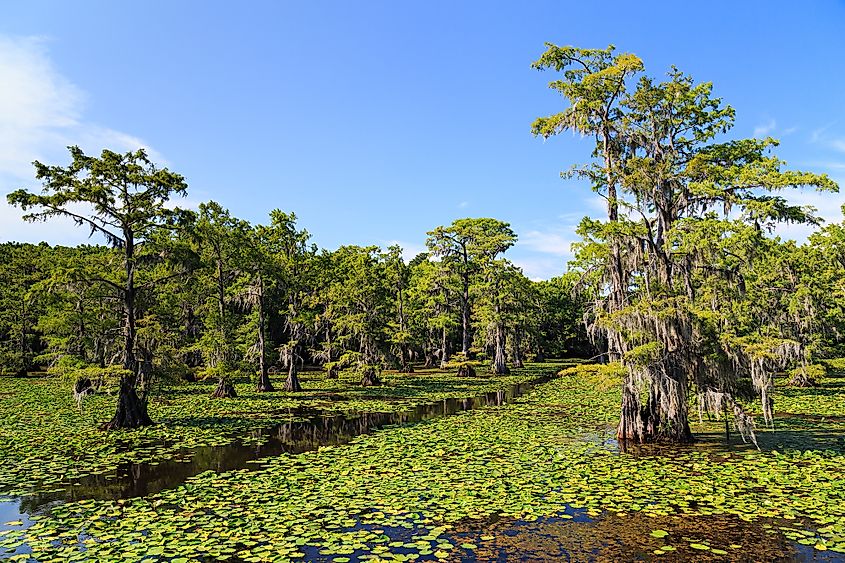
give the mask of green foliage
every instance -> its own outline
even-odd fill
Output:
[[[49,272],[50,264],[46,261],[51,253],[50,247],[45,244],[38,245],[11,243],[2,243],[0,247],[0,373],[21,374],[37,369],[36,357],[42,350],[38,328],[39,319],[45,313],[45,303],[39,291],[38,284]]]
[[[814,365],[800,366],[790,371],[789,374],[793,381],[803,380],[812,385],[814,385],[823,378],[824,378],[827,372],[827,367],[823,364],[812,364]]]
[[[607,392],[614,392],[618,390],[622,383],[626,371],[622,363],[618,362],[603,364],[586,364],[565,368],[557,374],[562,377],[578,377],[590,380],[594,383],[597,390]]]
[[[663,347],[661,343],[652,341],[633,348],[627,351],[624,356],[624,360],[629,364],[641,366],[647,366],[652,363],[658,361],[663,351]]]
[[[99,157],[87,156],[75,145],[69,148],[73,162],[67,167],[46,165],[35,161],[36,178],[42,181],[43,189],[39,195],[21,188],[7,195],[8,202],[27,211],[23,218],[28,221],[43,221],[56,217],[70,218],[77,224],[104,238],[120,257],[117,265],[92,275],[75,276],[86,285],[103,284],[115,293],[114,304],[119,306],[122,319],[122,334],[121,360],[127,374],[121,384],[117,413],[109,427],[116,428],[146,426],[152,422],[146,414],[146,395],[150,387],[151,368],[150,350],[139,348],[136,320],[142,315],[142,303],[147,293],[160,283],[173,277],[173,273],[161,274],[159,266],[166,262],[178,262],[168,243],[171,235],[188,215],[180,211],[171,209],[166,205],[172,195],[185,195],[187,186],[182,176],[156,166],[143,149],[123,154],[104,149]],[[142,399],[138,399],[135,389],[139,382]],[[80,328],[77,338],[81,339],[85,336]],[[82,204],[85,213],[78,211],[78,204]],[[183,273],[177,268],[176,276]]]
[[[222,379],[236,364],[234,333],[238,325],[236,316],[231,312],[234,289],[249,264],[248,245],[249,227],[247,223],[234,217],[214,201],[200,204],[196,219],[191,226],[191,232],[202,267],[197,272],[202,298],[198,310],[207,329],[197,343],[202,352],[208,364]]]
[[[703,400],[702,409],[718,408],[737,393],[740,379],[749,379],[760,396],[767,422],[771,422],[770,389],[774,372],[796,362],[806,363],[822,346],[814,326],[817,307],[812,292],[799,275],[810,270],[788,245],[765,236],[778,222],[818,224],[811,207],[792,205],[779,191],[806,186],[834,192],[838,185],[826,175],[785,169],[785,163],[769,153],[778,143],[771,139],[722,140],[734,124],[735,110],[713,95],[712,83],[698,83],[674,67],[663,82],[645,76],[642,61],[630,54],[615,55],[613,47],[602,50],[547,45],[546,51],[533,65],[539,69],[551,69],[563,75],[549,86],[562,95],[567,106],[561,113],[535,120],[532,131],[546,138],[569,130],[593,138],[592,160],[565,175],[583,177],[608,203],[607,221],[585,218],[577,230],[584,240],[575,246],[577,256],[573,266],[588,287],[591,337],[614,359],[622,359],[628,369],[620,434],[631,440],[689,440],[686,392],[691,387]],[[639,395],[655,393],[654,408],[645,411]],[[654,419],[643,421],[641,412]]]
[[[122,378],[132,376],[121,366],[114,365],[105,367],[93,366],[88,366],[65,370],[60,374],[68,381],[73,382],[85,378],[100,383],[101,387],[115,391],[119,388],[119,384]]]
[[[196,371],[196,377],[201,380],[222,380],[231,381],[251,377],[252,371],[247,369],[238,363],[231,362],[226,364],[221,363],[214,365],[208,365],[201,368]]]
[[[584,303],[587,297],[586,292],[576,290],[578,278],[574,271],[563,276],[553,278],[547,281],[536,282],[537,296],[539,303],[537,310],[538,317],[533,325],[537,329],[534,337],[537,341],[537,346],[544,357],[555,358],[574,356],[587,357],[594,355],[585,331],[583,315]]]
[[[260,388],[271,388],[267,375],[293,364],[334,362],[357,353],[355,365],[411,371],[414,360],[425,358],[427,366],[442,363],[455,348],[475,354],[497,349],[499,358],[517,365],[539,351],[540,340],[532,326],[539,310],[555,304],[541,302],[532,283],[508,264],[506,285],[498,282],[502,264],[495,259],[512,245],[516,236],[507,224],[493,219],[459,219],[430,233],[431,252],[406,263],[398,246],[388,248],[344,246],[330,253],[309,244],[310,234],[297,226],[295,214],[273,209],[268,224],[253,226],[212,201],[200,204],[196,212],[169,208],[169,197],[186,193],[184,178],[154,165],[143,151],[120,154],[106,150],[97,158],[71,146],[72,163],[67,167],[36,164],[36,177],[45,184],[40,196],[21,189],[9,195],[9,201],[27,211],[26,220],[38,221],[64,215],[106,239],[111,248],[88,246],[72,248],[7,244],[0,265],[0,370],[6,374],[50,368],[69,355],[89,365],[108,366],[120,364],[137,377],[126,377],[127,389],[138,383],[143,404],[157,376],[172,380],[214,376],[222,380],[258,372]],[[91,206],[88,215],[75,212],[77,202]],[[494,327],[499,335],[496,347],[487,336]],[[554,331],[554,319],[545,330]],[[476,343],[470,337],[476,326]]]
[[[833,374],[840,375],[845,374],[845,358],[832,358],[834,359],[821,360],[820,363],[825,366],[826,372]]]
[[[496,270],[495,262],[497,257],[503,253],[515,243],[517,237],[508,224],[492,218],[468,218],[455,220],[449,227],[440,226],[428,233],[427,246],[433,256],[440,259],[441,267],[438,271],[442,277],[453,276],[461,286],[457,294],[460,309],[461,329],[461,353],[469,354],[472,340],[471,333],[471,321],[474,303],[471,289],[479,280],[490,284],[490,273]]]

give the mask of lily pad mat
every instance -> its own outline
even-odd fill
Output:
[[[237,399],[215,399],[211,397],[215,382],[187,383],[160,388],[153,396],[149,412],[157,425],[138,430],[111,432],[98,431],[99,424],[110,419],[114,412],[116,397],[101,393],[85,400],[81,412],[72,397],[71,384],[60,378],[0,378],[0,494],[18,496],[37,491],[45,491],[88,475],[114,472],[120,464],[164,461],[175,457],[182,450],[206,446],[222,446],[236,442],[259,442],[267,437],[253,431],[297,419],[301,408],[330,413],[361,412],[395,412],[451,397],[470,397],[533,379],[556,370],[561,364],[532,364],[506,377],[458,378],[453,371],[425,370],[410,374],[386,373],[384,386],[363,388],[354,374],[344,373],[338,380],[327,380],[322,372],[303,372],[302,381],[305,391],[301,393],[257,393],[252,382],[237,383]]]
[[[652,517],[727,517],[752,522],[786,522],[781,531],[788,538],[811,543],[815,550],[845,551],[845,454],[840,450],[737,450],[715,461],[712,447],[679,448],[673,455],[620,455],[604,440],[582,440],[584,435],[605,434],[615,421],[619,394],[600,388],[586,371],[544,384],[511,405],[483,409],[363,436],[347,445],[269,459],[264,470],[201,474],[180,487],[152,496],[124,501],[86,501],[62,505],[24,531],[9,531],[0,545],[12,550],[25,541],[39,561],[62,560],[234,560],[259,561],[322,557],[335,560],[432,560],[456,557],[464,550],[480,549],[497,536],[460,546],[449,535],[471,521],[485,522],[495,518],[534,520],[560,514],[579,506],[593,518],[606,513]],[[704,537],[687,544],[722,549]],[[697,427],[693,431],[716,430],[718,426]]]

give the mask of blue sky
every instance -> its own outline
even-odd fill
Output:
[[[738,110],[734,136],[771,135],[783,141],[778,153],[793,167],[827,173],[845,185],[845,2],[673,2],[330,2],[53,2],[4,1],[0,18],[0,193],[22,187],[37,188],[30,162],[35,159],[60,165],[68,161],[65,145],[78,144],[90,152],[147,147],[156,159],[186,176],[190,186],[187,206],[213,198],[248,221],[263,222],[272,207],[295,212],[320,246],[333,249],[341,244],[402,244],[410,254],[422,249],[426,231],[465,216],[492,216],[511,223],[521,242],[507,254],[535,279],[563,273],[578,219],[602,210],[588,186],[559,178],[559,171],[589,158],[590,141],[567,135],[544,142],[529,133],[533,118],[560,110],[563,102],[545,86],[553,75],[530,69],[546,42],[601,48],[610,43],[641,56],[650,74],[660,76],[672,64],[715,87],[715,92]],[[67,223],[27,225],[4,202],[0,204],[0,239],[73,243],[85,240],[86,233]],[[794,200],[815,205],[828,220],[840,221],[843,195],[798,194]],[[793,227],[783,234],[800,238],[807,230]]]

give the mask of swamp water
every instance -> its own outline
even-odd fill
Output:
[[[607,561],[636,560],[845,561],[844,554],[818,551],[783,536],[778,522],[761,520],[750,523],[731,516],[647,516],[637,513],[620,514],[567,508],[566,512],[535,519],[490,518],[459,523],[424,550],[420,550],[418,529],[358,523],[353,529],[372,529],[385,536],[393,553],[413,555],[416,560],[507,561]],[[547,377],[468,399],[449,399],[420,406],[405,412],[327,415],[315,410],[293,410],[288,413],[295,419],[249,437],[251,443],[183,450],[176,459],[161,463],[133,464],[120,467],[116,472],[80,479],[59,490],[41,491],[0,504],[2,528],[21,529],[31,524],[30,515],[48,513],[51,508],[67,501],[85,499],[115,499],[145,496],[177,486],[196,473],[263,467],[262,459],[285,453],[297,454],[327,445],[341,445],[364,433],[395,425],[409,424],[482,407],[503,405],[553,377]],[[603,450],[618,451],[611,429],[580,434],[577,439]],[[307,561],[331,561],[337,558],[305,545],[301,547]],[[711,435],[700,444],[715,455],[724,455],[718,435]],[[634,455],[667,456],[666,463],[672,463],[672,452],[644,451]],[[437,548],[445,542],[450,546],[449,552]],[[346,552],[352,561],[360,553]],[[17,552],[27,552],[26,545]]]
[[[592,517],[582,510],[571,509],[558,516],[541,518],[534,521],[505,520],[489,523],[482,528],[469,526],[453,534],[455,545],[473,547],[462,549],[458,556],[462,562],[503,562],[512,560],[515,553],[520,561],[639,561],[650,560],[673,561],[828,561],[845,561],[845,554],[818,551],[812,547],[788,540],[778,529],[777,523],[764,521],[751,523],[731,516],[680,516],[650,517],[635,513],[621,515],[606,513]]]
[[[293,421],[250,433],[248,443],[236,442],[221,446],[208,446],[182,450],[172,459],[158,462],[121,464],[114,472],[86,476],[48,489],[38,489],[23,497],[0,496],[0,529],[25,528],[31,523],[30,516],[47,513],[51,507],[67,502],[90,499],[99,500],[122,499],[145,496],[176,487],[192,477],[206,471],[222,472],[240,469],[260,469],[262,459],[287,453],[296,454],[318,449],[323,446],[343,445],[358,436],[391,426],[409,424],[488,406],[502,406],[527,392],[535,386],[550,381],[555,375],[547,375],[499,390],[465,398],[451,398],[416,406],[406,411],[365,413],[325,414],[317,409],[291,409],[285,412]]]

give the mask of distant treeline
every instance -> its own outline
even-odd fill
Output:
[[[406,263],[399,248],[344,246],[334,251],[316,249],[294,215],[273,210],[268,225],[251,225],[212,202],[182,216],[179,226],[160,230],[140,247],[134,299],[136,333],[134,349],[141,374],[186,378],[214,375],[223,381],[239,374],[267,382],[267,373],[306,364],[323,365],[330,371],[344,368],[413,370],[412,365],[440,366],[457,357],[485,359],[499,374],[527,359],[590,353],[570,277],[534,282],[501,256],[516,239],[507,224],[491,219],[463,219],[429,233],[429,251]],[[75,247],[6,243],[0,245],[0,369],[7,374],[49,369],[67,371],[125,365],[125,268],[123,248],[85,245]]]

